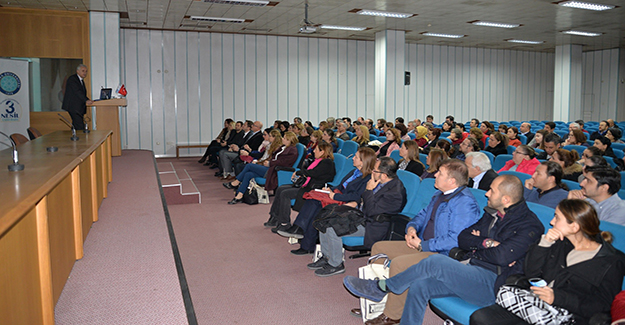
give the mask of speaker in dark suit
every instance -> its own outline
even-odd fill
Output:
[[[77,73],[67,78],[66,84],[62,107],[62,109],[68,111],[71,118],[73,126],[76,130],[80,130],[84,129],[84,116],[86,112],[86,105],[91,105],[92,101],[87,96],[86,88],[84,84],[84,79],[86,76],[88,70],[86,66],[81,64],[77,67],[76,71]]]

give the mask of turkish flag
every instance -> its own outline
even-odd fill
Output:
[[[118,91],[118,93],[122,95],[122,96],[126,96],[127,95],[127,91],[124,84],[122,84]]]

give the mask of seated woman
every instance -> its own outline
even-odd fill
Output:
[[[612,235],[599,229],[600,222],[594,209],[588,202],[582,200],[566,199],[557,204],[554,217],[550,223],[552,227],[542,237],[539,243],[532,245],[525,258],[524,276],[513,276],[508,278],[508,282],[531,291],[547,304],[568,310],[572,314],[576,324],[587,324],[594,315],[607,314],[608,319],[613,299],[621,290],[625,268],[625,255],[611,245]],[[508,310],[498,305],[493,305],[476,311],[471,317],[470,324],[528,324]],[[547,282],[546,286],[532,286],[527,279],[538,278]]]
[[[615,161],[617,158],[613,151],[611,147],[611,140],[604,136],[600,136],[594,140],[594,147],[596,147],[601,150],[602,154],[601,155],[605,157],[605,156],[614,158]]]
[[[438,141],[435,148],[443,150],[447,155],[449,158],[453,154],[455,150],[454,149],[450,143],[451,142],[444,140],[440,140],[442,141]]]
[[[211,141],[205,153],[202,157],[197,163],[205,163],[210,154],[217,150],[217,152],[222,149],[221,143],[226,141],[229,138],[231,129],[234,129],[234,121],[229,118],[224,121],[224,127],[215,139]]]
[[[485,144],[486,139],[488,139],[488,135],[487,137],[479,128],[477,128],[473,127],[475,128],[471,128],[468,135],[474,138],[479,142],[480,150],[484,150]]]
[[[507,135],[509,140],[508,145],[510,145],[516,147],[517,147],[522,144],[520,140],[518,138],[518,133],[519,131],[517,127],[513,126],[507,129]]]
[[[429,129],[427,136],[428,141],[426,145],[422,146],[423,152],[423,153],[428,154],[431,149],[435,148],[441,134],[442,134],[442,130],[438,128],[434,128],[430,130]]]
[[[333,149],[333,153],[339,152],[338,151],[338,142],[336,139],[334,131],[332,129],[326,128],[328,129],[323,130],[322,140],[332,145]]]
[[[419,148],[417,144],[414,140],[408,140],[404,141],[399,150],[399,154],[403,158],[398,161],[398,170],[405,170],[413,173],[419,176],[423,174],[425,167],[419,159]]]
[[[386,141],[382,144],[376,153],[378,157],[386,156],[390,156],[391,152],[400,148],[401,140],[399,129],[391,128],[385,132],[386,137]]]
[[[452,141],[451,144],[452,146],[456,147],[460,145],[464,140],[463,132],[459,129],[457,128],[455,128],[451,130],[450,134],[447,138]]]
[[[504,167],[501,168],[498,173],[502,171],[515,171],[528,174],[533,176],[537,166],[541,163],[535,158],[536,154],[535,151],[530,146],[524,145],[520,145],[513,153],[513,158],[505,163]]]
[[[589,147],[589,145],[586,140],[587,139],[583,131],[582,131],[578,129],[574,129],[569,132],[569,133],[568,137],[562,145],[562,146],[569,145],[578,145],[582,146]]]
[[[551,161],[558,163],[562,167],[563,171],[563,177],[561,178],[577,182],[580,175],[582,175],[582,166],[576,162],[579,160],[579,156],[577,152],[573,150],[570,151],[565,149],[559,149],[555,150],[551,157]]]
[[[483,121],[480,126],[480,131],[481,129],[482,133],[488,136],[490,136],[491,133],[495,132],[493,124],[487,121]]]
[[[311,128],[310,130],[301,123],[299,123],[294,125],[294,128],[299,131],[298,140],[298,142],[305,146],[307,146],[310,141],[310,136],[314,130],[314,129]]]
[[[403,123],[396,123],[395,127],[400,133],[401,140],[411,140],[410,136],[406,133],[408,133],[408,131],[406,127]]]
[[[271,128],[268,128],[263,131],[263,141],[258,148],[251,151],[248,151],[244,149],[240,150],[240,154],[239,158],[246,163],[250,163],[263,157],[273,142],[270,139],[270,134],[272,130]],[[239,175],[240,171],[235,174]]]
[[[621,139],[621,138],[623,134],[621,130],[619,128],[613,127],[614,128],[609,128],[605,136],[613,143],[624,143]]]
[[[425,147],[428,143],[428,137],[427,139],[428,130],[426,127],[422,126],[417,126],[415,130],[415,134],[416,134],[415,140],[419,146],[421,148]]]
[[[312,132],[310,136],[310,140],[307,146],[303,156],[298,166],[296,167],[301,168],[306,165],[307,165],[314,160],[314,156],[313,152],[317,145],[322,141],[323,133],[322,131],[317,130]]]
[[[505,135],[507,134],[508,130],[509,129],[507,125],[503,124],[500,124],[498,127],[498,132],[499,132]]]
[[[346,175],[338,186],[331,188],[323,188],[329,192],[329,199],[343,203],[359,201],[362,194],[365,191],[367,183],[370,179],[376,163],[376,157],[375,153],[371,148],[365,147],[360,147],[354,157],[353,162],[355,169]],[[291,237],[300,239],[300,248],[296,250],[291,250],[291,254],[298,255],[313,254],[318,238],[318,231],[314,228],[312,224],[316,216],[323,206],[321,201],[313,199],[306,199],[292,227],[283,231],[279,230],[278,234],[285,237]],[[267,224],[264,226],[272,226],[272,224]]]
[[[484,150],[490,152],[495,156],[502,154],[507,154],[508,138],[502,134],[498,132],[494,132],[489,136],[488,145]]]
[[[543,143],[544,138],[548,133],[546,130],[542,129],[537,131],[536,132],[534,137],[531,142],[527,145],[529,145],[533,148],[544,150],[544,141]]]
[[[369,134],[370,136],[369,131],[367,127],[363,125],[358,125],[360,126],[355,126],[355,137],[351,140],[359,144],[360,147],[363,147],[367,145],[370,141]]]
[[[349,140],[349,135],[346,133],[347,129],[347,124],[341,121],[337,121],[336,123],[337,127],[337,130],[334,137],[339,138],[345,141]]]
[[[435,178],[435,175],[438,171],[440,166],[444,160],[448,158],[447,154],[443,150],[435,148],[431,150],[426,159],[426,163],[429,167],[422,173],[421,178],[422,180],[428,178]]]
[[[270,224],[277,226],[271,231],[275,233],[279,230],[285,230],[290,228],[291,199],[296,199],[294,210],[299,211],[304,202],[303,194],[311,190],[321,188],[328,182],[332,181],[336,173],[333,159],[332,146],[324,141],[318,144],[313,153],[315,158],[313,162],[305,168],[294,172],[292,178],[297,177],[302,177],[306,178],[305,183],[299,188],[289,184],[283,185],[277,188],[273,202],[269,213],[270,217],[266,224]]]
[[[442,132],[451,132],[454,126],[452,122],[445,121],[441,126]]]
[[[235,180],[230,183],[222,184],[227,188],[232,189],[237,188],[235,197],[227,204],[236,204],[242,202],[243,193],[247,188],[251,179],[257,177],[266,177],[265,189],[272,192],[277,186],[277,173],[274,169],[278,166],[283,167],[291,167],[297,159],[298,153],[295,145],[298,143],[295,134],[291,132],[286,132],[284,138],[281,138],[282,145],[277,149],[265,160],[261,160],[254,164],[247,164],[241,173],[237,176]],[[271,135],[274,139],[278,139],[278,135],[273,132],[278,130],[272,130]]]

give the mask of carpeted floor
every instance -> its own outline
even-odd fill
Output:
[[[170,205],[169,210],[199,324],[338,324],[362,324],[362,319],[350,315],[350,308],[358,307],[359,301],[343,288],[342,280],[345,275],[357,275],[357,268],[365,263],[367,259],[346,260],[347,273],[326,278],[317,277],[305,265],[311,261],[311,256],[296,256],[289,253],[290,249],[297,249],[300,245],[288,245],[287,239],[272,233],[262,225],[267,219],[270,205],[258,205],[250,206],[242,203],[233,206],[226,203],[233,197],[233,192],[224,188],[212,170],[197,163],[197,158],[159,159],[158,162],[171,161],[177,170],[186,169],[202,193],[202,204]],[[442,320],[429,311],[423,324],[441,324]],[[294,211],[292,218],[297,217]]]

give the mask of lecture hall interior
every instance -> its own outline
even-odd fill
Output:
[[[400,0],[283,0],[273,1],[251,0],[1,0],[0,5],[0,58],[29,62],[30,104],[21,111],[43,136],[16,147],[24,171],[3,170],[0,181],[0,260],[0,324],[279,324],[362,323],[349,312],[360,303],[344,289],[340,277],[316,278],[303,266],[309,259],[289,255],[290,244],[261,227],[270,205],[227,206],[231,197],[208,169],[196,163],[206,147],[221,131],[225,119],[261,121],[266,129],[276,120],[293,121],[294,116],[317,125],[328,117],[422,119],[431,114],[438,125],[450,114],[463,123],[473,118],[496,121],[599,121],[609,119],[625,122],[625,4],[617,0],[588,0],[611,8],[601,11],[568,6],[568,1],[538,0]],[[62,81],[80,62],[89,68],[85,84],[90,99],[99,99],[102,88],[112,88],[114,96],[122,84],[128,95],[89,105],[86,118],[90,133],[77,130],[77,142],[60,116],[70,118],[60,107]],[[165,184],[175,177],[202,203],[168,204]],[[1,161],[10,166],[14,157],[7,138],[2,138]],[[366,259],[346,260],[347,275],[355,275]],[[425,323],[439,324],[444,321],[430,311]]]

